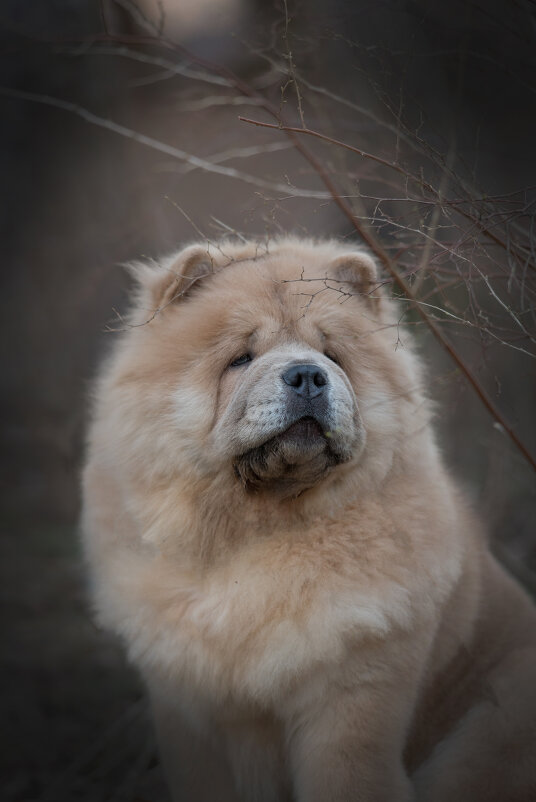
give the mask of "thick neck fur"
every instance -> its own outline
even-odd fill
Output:
[[[344,519],[344,509],[352,509],[354,513],[372,501],[389,509],[392,505],[392,498],[400,495],[400,485],[407,485],[407,494],[427,487],[430,474],[443,471],[429,428],[425,428],[414,436],[411,449],[402,457],[393,455],[384,476],[371,474],[369,465],[356,469],[352,464],[337,466],[328,476],[296,498],[280,497],[275,491],[249,490],[237,479],[231,467],[208,479],[180,480],[171,488],[167,487],[165,500],[159,492],[154,504],[160,512],[149,532],[145,532],[144,540],[153,544],[159,551],[189,563],[193,570],[206,570],[228,558],[246,544],[282,535],[300,540],[312,531],[323,529],[333,518]],[[180,519],[175,513],[180,508]]]

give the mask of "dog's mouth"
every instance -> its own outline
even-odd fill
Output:
[[[320,440],[327,442],[327,433],[318,421],[313,416],[304,416],[292,424],[285,430],[274,438],[280,441],[294,441],[297,445],[301,445],[306,448],[308,445],[312,445]]]
[[[282,432],[274,436],[264,443],[237,457],[234,462],[235,473],[249,489],[264,487],[278,491],[285,495],[294,495],[315,484],[335,465],[342,461],[339,455],[333,452],[328,433],[320,422],[311,416],[304,416],[293,423]]]

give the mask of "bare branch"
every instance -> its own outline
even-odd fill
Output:
[[[302,97],[296,77],[296,72],[292,52],[290,47],[289,34],[289,26],[290,20],[288,12],[288,7],[287,0],[283,0],[285,20],[284,25],[283,39],[285,44],[288,69],[290,80],[294,87],[297,99],[299,116],[302,124],[302,128],[306,128],[302,104]]]
[[[299,188],[292,185],[268,181],[235,169],[218,165],[131,129],[106,118],[101,117],[79,105],[53,97],[4,87],[0,87],[0,94],[7,96],[31,101],[58,108],[75,114],[90,123],[106,129],[145,146],[210,173],[214,173],[238,180],[265,189],[295,197],[329,200],[330,196],[327,192]]]

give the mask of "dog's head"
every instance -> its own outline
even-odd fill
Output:
[[[369,468],[387,470],[394,441],[400,436],[400,399],[410,393],[408,368],[400,370],[405,357],[395,359],[394,337],[372,258],[362,251],[347,249],[336,243],[286,239],[268,244],[225,242],[218,246],[193,245],[158,267],[137,266],[138,294],[130,325],[105,380],[116,403],[115,430],[109,435],[120,439],[135,464],[147,464],[154,475],[211,477],[225,473],[247,492],[276,493],[281,497],[297,496],[346,466],[360,465],[370,450]]]

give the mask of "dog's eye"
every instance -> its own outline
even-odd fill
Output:
[[[339,361],[333,354],[329,352],[325,352],[324,355],[333,362],[337,365],[340,365]]]
[[[245,353],[230,363],[230,367],[238,367],[246,364],[251,361],[252,361],[252,357],[250,353]]]

